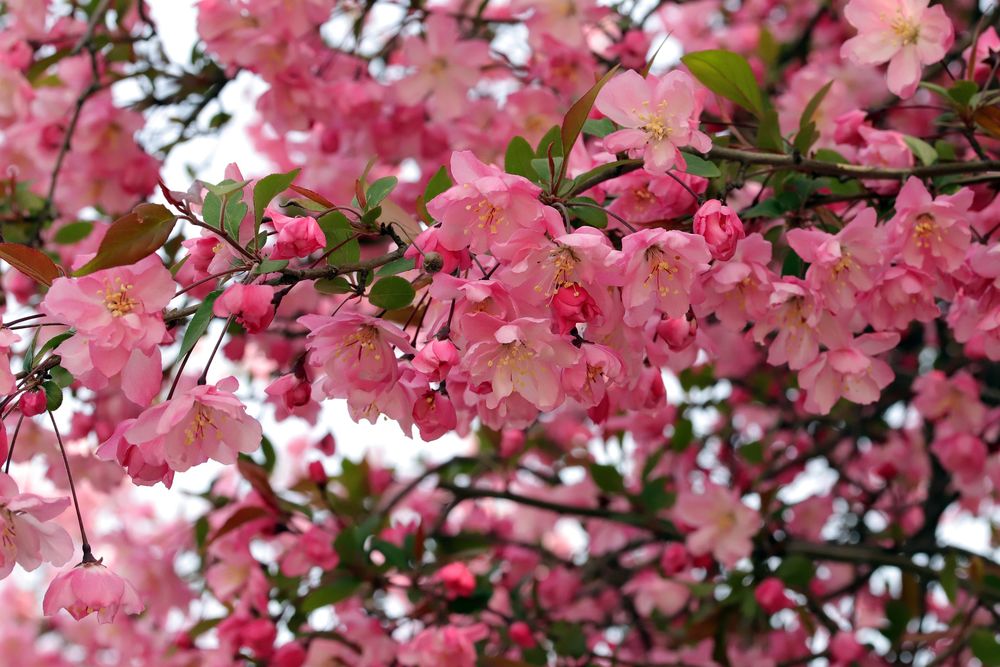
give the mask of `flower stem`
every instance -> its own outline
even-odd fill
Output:
[[[83,563],[96,562],[91,552],[91,547],[88,540],[85,529],[81,511],[69,462],[61,436],[52,412],[48,411],[49,416],[55,433],[66,471],[74,507],[78,521],[82,541]]]

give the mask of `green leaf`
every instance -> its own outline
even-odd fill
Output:
[[[957,563],[956,558],[953,552],[950,552],[945,555],[943,567],[940,572],[940,584],[948,599],[952,604],[956,603],[958,591],[958,581],[956,571]]]
[[[376,272],[376,276],[391,276],[411,270],[415,268],[415,260],[408,258],[399,258],[384,265]]]
[[[66,369],[60,366],[56,366],[49,370],[49,374],[57,385],[63,388],[71,386],[75,379],[73,375],[69,373]]]
[[[240,238],[240,230],[241,224],[248,211],[248,207],[241,199],[227,198],[226,203],[224,217],[224,227],[227,235],[234,240],[238,242]]]
[[[763,118],[766,108],[762,94],[748,62],[743,56],[726,50],[705,50],[684,55],[681,59],[695,77],[711,91],[733,102],[754,114],[759,119]]]
[[[63,399],[62,389],[55,381],[47,381],[42,384],[46,397],[46,409],[51,412],[56,410],[61,406]]]
[[[805,556],[796,554],[786,557],[780,564],[775,573],[784,583],[790,587],[798,589],[806,589],[814,576],[815,566],[811,559]]]
[[[722,173],[716,164],[694,153],[686,151],[681,151],[684,157],[685,165],[684,172],[689,174],[706,178],[713,178],[721,176]]]
[[[968,107],[973,96],[979,92],[979,87],[976,82],[969,80],[960,80],[955,82],[947,92],[949,97],[962,107]]]
[[[73,276],[82,276],[104,269],[133,264],[156,252],[167,240],[176,223],[176,217],[162,205],[154,204],[140,204],[131,212],[112,223],[101,242],[95,257],[89,262],[75,272]]]
[[[406,279],[396,276],[390,276],[381,278],[373,284],[369,291],[368,298],[370,303],[374,306],[388,310],[394,310],[406,307],[413,301],[415,294],[413,286]]]
[[[969,646],[974,656],[983,663],[984,667],[995,667],[1000,666],[1000,642],[998,642],[995,632],[987,628],[979,628],[972,633],[969,638]]]
[[[553,125],[540,140],[535,152],[535,158],[546,158],[548,155],[549,146],[552,146],[552,157],[561,157],[563,153],[561,138],[561,128],[557,125]]]
[[[763,463],[764,457],[764,448],[762,442],[758,441],[754,441],[741,446],[738,450],[745,460],[750,463],[756,465]]]
[[[179,359],[184,357],[195,345],[202,335],[206,332],[213,317],[213,309],[214,303],[223,290],[215,290],[208,295],[195,312],[184,334],[178,356]]]
[[[537,176],[533,180],[537,182],[550,183],[554,174],[558,174],[561,168],[563,161],[563,157],[556,157],[552,159],[551,169],[548,158],[538,158],[531,160],[531,166]]]
[[[791,248],[789,247],[782,266],[781,276],[790,276],[803,277],[805,273],[805,264],[801,257]]]
[[[833,83],[832,79],[816,92],[807,104],[800,119],[799,130],[796,136],[794,144],[795,148],[801,153],[806,154],[818,137],[815,121],[815,115],[818,108],[828,93]]]
[[[838,152],[832,149],[823,148],[816,151],[813,156],[816,160],[827,162],[843,164],[844,163],[849,163],[849,160]]]
[[[289,188],[301,170],[297,168],[289,172],[271,174],[260,179],[254,186],[253,193],[255,228],[255,236],[263,217],[265,209],[276,196]]]
[[[606,228],[608,223],[608,215],[604,209],[594,200],[588,197],[578,197],[569,201],[568,205],[574,215],[582,225],[588,226],[600,229]],[[578,205],[580,204],[592,204],[590,205]]]
[[[356,232],[352,227],[344,214],[338,211],[333,211],[321,217],[317,220],[326,238],[326,252],[334,251],[327,258],[328,264],[335,266],[345,264],[352,264],[358,262],[360,258],[360,245],[356,237]]]
[[[398,183],[398,179],[394,176],[388,176],[377,180],[369,186],[366,192],[366,210],[370,210],[376,207],[391,193]]]
[[[590,467],[591,476],[595,484],[602,490],[608,493],[617,494],[624,493],[625,489],[624,481],[620,472],[612,465],[593,463]]]
[[[932,164],[937,161],[938,155],[937,151],[928,143],[916,137],[904,135],[903,139],[906,144],[923,165],[927,166]]]
[[[765,150],[776,152],[784,152],[784,142],[780,131],[777,113],[772,108],[768,107],[765,110],[760,120],[757,136],[757,146]]]
[[[616,130],[616,126],[611,120],[606,118],[598,119],[592,119],[588,118],[584,124],[582,130],[584,134],[601,138],[605,137]]]
[[[362,582],[348,575],[343,575],[310,592],[303,600],[300,606],[303,612],[309,613],[326,606],[332,605],[349,598],[360,588]]]
[[[259,275],[270,273],[279,272],[288,266],[290,260],[274,260],[268,259],[260,262],[254,269],[254,274]]]
[[[94,226],[92,222],[86,221],[77,221],[62,226],[56,232],[54,236],[54,241],[59,244],[67,245],[76,243],[86,238],[92,231]]]
[[[314,288],[319,292],[327,294],[341,294],[350,293],[355,291],[351,284],[344,277],[339,276],[332,278],[326,278],[318,280],[314,283]]]
[[[213,193],[207,193],[204,198],[202,208],[202,216],[205,223],[214,229],[222,231],[222,199]]]
[[[53,350],[60,344],[74,335],[75,331],[71,330],[56,335],[46,341],[34,356],[39,359],[43,357],[48,351]]]
[[[425,202],[429,202],[440,194],[452,187],[453,183],[447,172],[446,168],[441,166],[428,182],[424,192],[424,196]]]
[[[217,184],[202,183],[209,192],[220,198],[224,198],[244,188],[251,181],[247,180],[239,182],[231,179],[227,179]]]
[[[535,174],[531,165],[535,155],[530,145],[527,140],[520,136],[515,136],[508,145],[505,153],[504,168],[507,173],[521,176],[535,181]]]
[[[619,66],[615,65],[598,80],[586,93],[573,104],[564,116],[560,132],[560,136],[563,150],[562,155],[567,156],[571,153],[573,147],[581,132],[600,91],[604,86],[617,72]],[[560,179],[565,176],[567,162],[564,161],[557,173]]]

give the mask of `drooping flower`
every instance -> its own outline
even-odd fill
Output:
[[[61,608],[65,610],[78,621],[93,613],[97,615],[100,624],[113,623],[120,612],[128,614],[139,614],[144,610],[144,606],[136,591],[129,582],[114,573],[99,561],[84,562],[70,570],[57,575],[50,584],[43,601],[43,611],[46,616],[54,616]]]
[[[624,128],[605,137],[605,147],[612,152],[627,151],[633,157],[643,156],[646,169],[652,173],[664,173],[676,164],[685,165],[679,149],[689,145],[701,152],[707,152],[712,146],[708,136],[698,130],[702,104],[691,76],[679,70],[672,71],[662,77],[649,74],[645,79],[635,71],[630,70],[614,78],[603,87],[596,99],[595,106],[599,111]]]
[[[704,493],[695,493],[691,490],[684,490],[679,494],[673,510],[674,517],[695,530],[686,537],[686,545],[691,554],[698,556],[711,553],[719,562],[728,567],[732,567],[742,558],[749,556],[752,549],[752,538],[760,528],[760,517],[757,511],[745,505],[734,492],[713,484],[707,484]]]
[[[69,498],[47,499],[32,494],[20,493],[16,483],[8,474],[0,473],[0,580],[9,575],[16,562],[27,571],[32,571],[44,562],[59,566],[63,565],[72,557],[73,545],[70,536],[62,527],[52,521],[69,506]]]
[[[235,378],[228,377],[213,385],[199,385],[143,412],[130,427],[122,433],[122,437],[145,452],[162,452],[163,460],[172,471],[183,472],[210,459],[226,464],[236,463],[238,453],[251,453],[259,447],[263,431],[259,423],[247,414],[245,405],[233,394],[239,384]]]
[[[936,63],[944,57],[954,40],[954,27],[940,4],[928,8],[929,0],[851,0],[844,9],[844,15],[849,23],[859,31],[857,35],[845,42],[841,48],[841,56],[862,64],[876,65],[888,62],[887,83],[891,92],[903,98],[912,97],[920,80],[922,66]]]

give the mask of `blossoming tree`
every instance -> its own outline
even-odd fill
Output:
[[[970,0],[640,1],[198,0],[198,43],[188,63],[171,62],[143,0],[10,0],[0,5],[0,253],[5,310],[0,335],[0,597],[0,662],[13,665],[367,667],[1000,665],[1000,564],[994,559],[1000,487],[1000,11]],[[231,122],[220,95],[239,74],[263,82],[248,139],[274,173],[243,173],[236,164],[173,191],[159,178],[163,162],[179,145]],[[355,421],[393,421],[431,461],[419,469],[339,454],[329,406],[340,401]],[[213,470],[193,524],[169,518],[136,487],[167,489],[198,468]],[[436,457],[434,440],[458,435],[469,443],[462,456]]]

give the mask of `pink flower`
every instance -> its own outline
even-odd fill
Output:
[[[623,239],[622,252],[626,258],[623,274],[622,300],[625,310],[624,322],[631,326],[642,326],[656,311],[671,317],[683,317],[691,306],[691,292],[696,277],[708,269],[711,255],[703,237],[674,230],[650,229],[630,234]]]
[[[459,361],[458,350],[450,340],[433,339],[417,352],[411,363],[414,369],[425,375],[430,382],[440,382],[444,380],[450,371]]]
[[[952,432],[965,432],[978,434],[984,426],[987,412],[986,407],[980,400],[980,387],[975,377],[966,371],[959,371],[949,378],[941,370],[934,370],[917,378],[912,385],[915,395],[913,403],[925,419],[938,422],[939,427],[945,425]]]
[[[459,597],[466,597],[472,594],[476,586],[475,578],[464,562],[453,562],[444,566],[434,575],[434,579],[442,583],[444,587],[446,598],[451,599]]]
[[[451,172],[457,184],[440,195],[427,204],[428,212],[442,224],[436,239],[445,249],[456,252],[471,248],[476,253],[489,251],[497,256],[508,257],[511,250],[505,250],[505,246],[517,232],[526,232],[540,237],[547,232],[554,237],[564,232],[562,222],[557,210],[539,203],[540,188],[521,176],[510,175],[495,167],[484,164],[468,151],[457,151],[451,155]]]
[[[802,259],[810,264],[806,277],[810,286],[823,294],[828,305],[835,312],[851,308],[856,304],[856,293],[872,289],[882,258],[881,228],[876,227],[876,214],[873,209],[864,208],[835,236],[816,229],[793,228],[786,233],[788,243]]]
[[[410,667],[475,667],[477,658],[474,643],[488,637],[488,630],[484,625],[479,624],[462,628],[451,625],[440,627],[431,627],[424,630],[400,649],[397,658],[401,664]]]
[[[969,246],[971,233],[968,214],[974,195],[970,189],[963,188],[953,195],[943,195],[933,199],[920,179],[911,176],[900,191],[895,204],[896,215],[887,223],[890,245],[899,252],[904,262],[912,266],[928,271],[937,269],[944,273],[952,272],[962,264]]]
[[[874,288],[862,297],[860,304],[864,315],[876,330],[896,329],[905,330],[912,321],[928,322],[938,317],[941,311],[935,302],[933,289],[936,283],[933,277],[918,269],[904,264],[889,267],[876,279]]]
[[[735,253],[737,243],[746,236],[742,223],[734,210],[714,198],[705,202],[694,215],[693,224],[693,232],[704,237],[713,256],[717,260],[725,261],[731,259]]]
[[[131,266],[106,269],[78,278],[57,278],[40,305],[40,310],[51,318],[74,328],[76,334],[58,346],[63,366],[90,388],[99,389],[106,385],[109,378],[122,375],[122,387],[127,398],[140,405],[147,404],[159,388],[161,378],[159,345],[166,333],[162,312],[174,296],[175,282],[158,257],[154,254]]]
[[[17,562],[25,571],[33,571],[44,561],[60,567],[72,557],[73,544],[69,534],[61,527],[52,521],[69,506],[69,498],[45,499],[32,494],[21,494],[16,483],[8,474],[0,473],[0,579],[7,577]]]
[[[776,577],[768,577],[758,584],[754,591],[754,597],[763,610],[768,614],[774,614],[781,610],[794,607],[794,603],[790,600],[785,591],[784,583]]]
[[[441,392],[433,391],[427,391],[413,400],[412,417],[420,432],[421,438],[426,441],[431,441],[439,438],[456,428],[458,422],[455,408],[449,397]]]
[[[118,614],[123,611],[127,614],[137,614],[143,612],[144,606],[132,585],[99,562],[83,562],[71,570],[58,574],[50,584],[43,601],[43,611],[46,616],[53,616],[61,609],[66,609],[74,619],[79,620],[95,612],[100,623],[113,623]]]
[[[944,468],[954,476],[956,485],[960,487],[974,487],[983,481],[983,473],[988,451],[985,443],[976,436],[965,433],[956,433],[945,437],[936,439],[931,446],[931,450],[938,458]]]
[[[649,617],[653,614],[654,610],[666,617],[671,617],[686,608],[690,597],[690,589],[682,583],[661,577],[653,569],[648,569],[641,572],[626,583],[622,590],[633,597],[636,610],[641,616]]]
[[[624,128],[605,137],[604,146],[613,153],[628,151],[631,157],[643,156],[646,169],[653,173],[665,173],[676,163],[684,166],[684,160],[678,149],[690,145],[703,154],[711,148],[710,138],[698,130],[702,104],[696,91],[693,79],[687,73],[675,70],[662,77],[648,75],[645,79],[635,71],[629,70],[611,80],[598,95],[595,106],[599,111]]]
[[[677,173],[673,174],[681,183],[667,175],[654,175],[642,168],[604,183],[604,189],[609,193],[617,196],[606,207],[608,211],[621,217],[633,224],[645,224],[693,213],[698,201],[680,183],[686,184],[695,194],[702,194],[707,190],[708,179],[685,173]]]
[[[841,341],[846,335],[843,325],[823,309],[821,297],[802,280],[786,275],[782,280],[773,282],[769,310],[756,324],[751,332],[756,342],[762,343],[770,331],[777,331],[777,335],[771,343],[767,360],[772,365],[788,364],[790,369],[799,370],[811,363],[817,356],[821,339],[831,338]]]
[[[905,135],[899,132],[888,130],[878,130],[865,125],[860,125],[856,130],[865,143],[858,152],[858,161],[862,164],[875,167],[904,168],[911,168],[914,164],[914,157],[913,152],[905,142]],[[899,186],[897,181],[881,179],[864,179],[863,183],[869,188],[876,192],[883,194],[890,194],[896,191]]]
[[[656,327],[656,335],[665,342],[672,351],[680,351],[689,347],[694,340],[698,329],[697,319],[686,317],[666,318],[660,321]]]
[[[272,210],[267,210],[273,225],[277,231],[276,244],[270,255],[270,259],[277,260],[305,257],[325,247],[326,243],[326,238],[316,219],[310,216],[290,217],[283,215]]]
[[[725,566],[732,567],[741,559],[750,555],[752,548],[752,538],[760,527],[760,517],[757,511],[745,506],[735,493],[714,484],[707,484],[704,493],[698,494],[686,489],[680,493],[673,509],[673,517],[696,529],[686,537],[686,545],[692,555],[698,556],[710,553]]]
[[[144,411],[122,435],[128,442],[140,447],[143,452],[159,452],[162,447],[162,459],[171,470],[182,472],[211,459],[225,464],[236,463],[238,453],[251,453],[259,447],[262,435],[261,425],[246,413],[246,408],[233,393],[238,385],[236,378],[228,377],[213,385],[199,385],[171,399]]]
[[[400,375],[395,349],[408,353],[414,353],[407,336],[398,326],[385,320],[356,313],[344,312],[332,317],[309,314],[297,320],[309,330],[307,338],[308,362],[322,378],[321,387],[327,396],[343,398],[355,391],[378,392],[386,390],[398,380]]]
[[[245,285],[238,283],[229,286],[216,300],[213,306],[213,313],[219,317],[227,317],[233,314],[237,322],[245,328],[248,333],[258,333],[268,328],[274,318],[275,310],[273,303],[275,288],[268,285]]]
[[[0,394],[6,395],[14,392],[16,385],[15,378],[10,365],[10,347],[21,340],[20,336],[6,328],[0,328]]]
[[[136,419],[128,419],[119,423],[110,437],[98,447],[95,453],[100,460],[115,461],[124,468],[136,485],[151,486],[161,481],[168,489],[172,484],[174,472],[164,460],[162,439],[157,439],[146,442],[140,446],[128,441],[126,431],[135,423]]]
[[[814,361],[799,372],[799,385],[808,392],[804,406],[807,410],[826,415],[840,396],[859,404],[870,404],[878,399],[882,390],[892,381],[895,375],[887,363],[873,357],[896,346],[900,338],[898,333],[877,333],[863,335],[841,346],[822,353]]]
[[[414,260],[415,267],[423,269],[429,273],[442,272],[446,274],[451,274],[457,269],[468,269],[472,263],[471,256],[467,249],[456,251],[450,250],[442,246],[439,239],[439,228],[430,226],[415,237],[404,253],[404,257]],[[435,257],[440,258],[440,265],[434,271],[428,260]]]
[[[569,284],[558,289],[552,298],[551,305],[556,331],[561,334],[566,334],[575,328],[577,324],[589,322],[601,316],[602,312],[592,297],[583,287],[576,284]]]
[[[433,13],[425,21],[425,40],[415,36],[408,37],[403,44],[402,52],[407,64],[415,69],[411,75],[396,84],[395,89],[403,104],[413,105],[422,102],[426,97],[429,110],[436,119],[447,120],[461,115],[467,105],[467,94],[478,82],[481,69],[491,62],[488,44],[481,40],[461,40],[456,21],[442,13]]]
[[[772,245],[757,232],[738,242],[734,256],[727,262],[715,263],[700,280],[705,296],[704,301],[695,305],[695,312],[702,316],[713,313],[726,328],[742,330],[749,320],[755,320],[767,313],[771,291],[772,274],[768,267],[772,256]]]
[[[578,353],[567,337],[553,334],[547,319],[521,318],[505,323],[484,314],[469,316],[466,326],[472,343],[466,353],[464,361],[471,383],[484,386],[486,404],[491,409],[495,408],[506,398],[517,395],[541,411],[551,410],[563,400],[560,379],[562,369],[569,366],[577,359]]]
[[[954,35],[952,24],[941,5],[928,8],[929,0],[851,0],[844,9],[844,15],[849,23],[860,31],[858,35],[845,42],[841,48],[841,56],[858,63],[875,65],[889,62],[887,80],[890,91],[903,98],[912,97],[921,78],[921,67],[941,60],[953,43]]]
[[[47,405],[47,397],[45,391],[38,389],[23,392],[18,402],[18,408],[25,417],[32,417],[44,413]]]

